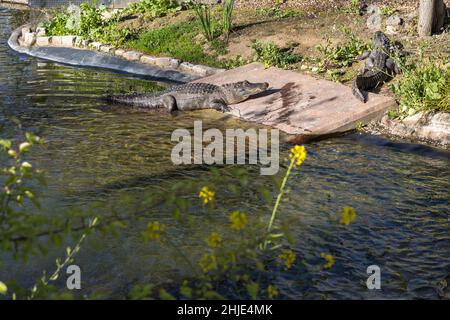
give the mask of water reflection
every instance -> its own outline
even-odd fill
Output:
[[[289,275],[278,275],[275,284],[290,298],[437,298],[436,284],[445,279],[450,280],[449,188],[450,162],[449,153],[426,147],[387,140],[370,136],[352,135],[310,144],[308,159],[291,181],[290,198],[282,205],[282,214],[291,221],[291,226],[298,243],[296,249],[298,257],[313,265],[321,262],[320,252],[330,252],[336,259],[336,266],[327,272],[300,265]],[[10,10],[0,9],[0,118],[4,136],[19,138],[23,131],[34,131],[49,141],[47,145],[31,154],[33,163],[47,170],[50,184],[44,195],[44,206],[53,215],[65,208],[87,205],[100,198],[106,203],[116,203],[118,198],[126,195],[137,199],[154,188],[166,187],[176,182],[194,180],[209,174],[205,166],[174,167],[170,161],[171,133],[176,128],[192,129],[194,120],[203,120],[205,129],[213,127],[219,128],[254,127],[252,123],[243,123],[213,111],[180,114],[174,117],[163,112],[141,112],[111,108],[97,97],[107,92],[154,91],[163,88],[165,83],[155,83],[97,70],[72,68],[14,54],[5,44],[11,30],[21,20]],[[142,226],[135,226],[124,231],[119,238],[102,239],[101,251],[87,245],[76,259],[82,268],[84,293],[103,292],[120,298],[137,281],[161,282],[173,276],[174,264],[170,257],[153,246],[143,245],[138,236]],[[43,269],[53,270],[54,259],[62,253],[57,250],[42,258],[35,258],[26,265],[11,261],[1,265],[0,279],[6,274],[16,276],[22,283],[30,285]],[[248,190],[239,196],[225,196],[226,209],[240,208],[249,212],[268,209],[253,192],[261,185],[271,185],[271,179],[259,176],[259,168],[251,167],[251,180]],[[330,221],[339,207],[353,205],[357,213],[357,221],[349,228],[337,228]],[[381,267],[383,280],[381,291],[368,291],[365,287],[366,267],[374,263]],[[177,231],[177,241],[184,250],[195,250],[197,244],[189,241],[192,237],[186,229]],[[207,232],[224,228],[217,216],[208,217],[204,226],[198,226],[197,232]],[[171,214],[162,209],[148,214],[170,224]],[[122,213],[134,210],[134,205],[119,207]],[[222,167],[223,176],[229,174],[230,167]],[[287,146],[283,146],[282,158],[287,156]],[[15,119],[22,125],[19,129],[14,123]],[[181,269],[181,276],[189,271]]]

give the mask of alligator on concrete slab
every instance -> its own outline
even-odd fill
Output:
[[[365,52],[359,59],[366,59],[364,67],[362,71],[356,78],[353,83],[352,88],[353,95],[364,103],[367,101],[367,94],[363,91],[372,90],[388,80],[392,79],[393,75],[399,73],[399,68],[391,56],[395,53],[400,56],[404,54],[401,50],[402,49],[400,44],[393,44],[383,32],[377,31],[374,36],[372,44],[372,52]]]
[[[117,103],[130,105],[142,108],[165,108],[170,112],[179,111],[189,111],[203,109],[213,109],[225,112],[230,110],[228,106],[232,104],[243,102],[252,96],[265,91],[269,88],[269,83],[251,83],[247,81],[242,81],[219,86],[205,83],[191,83],[175,86],[164,91],[153,93],[134,93],[122,95],[115,95],[106,97],[107,101]]]

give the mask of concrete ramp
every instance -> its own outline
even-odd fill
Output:
[[[381,116],[386,111],[395,104],[393,98],[370,93],[367,103],[362,103],[352,95],[351,88],[331,81],[321,80],[294,72],[274,68],[264,69],[264,66],[258,63],[254,63],[208,77],[196,81],[218,84],[247,80],[251,82],[267,82],[271,85],[269,91],[255,98],[239,104],[231,106],[231,114],[244,120],[251,121],[277,128],[289,134],[296,135],[289,140],[306,140],[348,131],[356,128],[359,123],[365,123]]]

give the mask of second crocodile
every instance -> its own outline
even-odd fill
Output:
[[[166,108],[169,112],[178,111],[187,111],[203,109],[214,109],[224,112],[229,110],[228,105],[243,102],[252,96],[265,91],[269,88],[269,83],[251,83],[247,81],[243,81],[219,86],[205,83],[190,83],[176,86],[161,92],[153,93],[134,93],[122,95],[108,96],[106,99],[111,102],[117,103],[121,103],[143,108]]]
[[[361,73],[356,78],[353,83],[352,90],[354,96],[363,102],[367,101],[366,95],[364,91],[370,90],[391,79],[393,75],[399,73],[399,69],[397,65],[390,56],[396,49],[400,54],[400,50],[399,44],[393,45],[387,36],[383,32],[379,31],[375,33],[372,44],[372,52],[367,52],[360,58],[362,59],[366,58],[365,66]]]

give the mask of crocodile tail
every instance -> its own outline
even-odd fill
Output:
[[[157,96],[153,94],[148,94],[130,93],[132,94],[110,95],[104,96],[104,100],[109,103],[130,105],[138,107],[151,108],[155,108],[159,107]]]
[[[355,97],[359,100],[364,103],[366,102],[366,99],[361,89],[359,88],[358,83],[358,76],[354,81],[352,85],[352,92]]]

